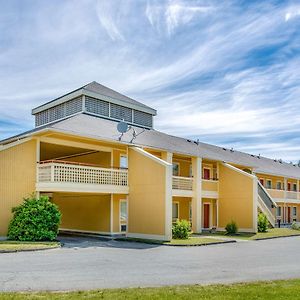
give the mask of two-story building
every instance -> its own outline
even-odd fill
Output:
[[[272,226],[280,219],[282,224],[291,222],[299,219],[298,213],[300,201],[299,190],[300,168],[287,163],[169,135],[153,129],[153,120],[156,114],[156,110],[97,83],[93,82],[78,89],[33,109],[36,127],[32,130],[4,140],[0,142],[0,235],[6,235],[9,222],[12,216],[11,208],[21,203],[23,198],[31,194],[46,195],[58,206],[62,213],[61,230],[111,235],[123,233],[130,237],[171,240],[172,223],[178,219],[190,220],[194,233],[213,228],[224,230],[226,223],[235,220],[242,232],[257,232],[257,215],[260,210],[266,214]]]

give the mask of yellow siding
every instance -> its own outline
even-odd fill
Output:
[[[216,181],[212,181],[202,180],[202,190],[209,191],[218,191],[218,182]]]
[[[6,235],[9,222],[12,216],[11,211],[12,208],[22,203],[24,197],[28,196],[34,192],[35,192],[36,172],[36,141],[32,140],[22,144],[0,151],[0,228],[0,235]]]
[[[129,217],[128,232],[133,233],[157,235],[165,235],[165,219],[166,211],[165,213],[166,183],[166,171],[164,166],[137,152],[129,148],[129,189],[130,191],[129,196],[128,211]]]
[[[126,151],[117,150],[113,150],[113,167],[117,168],[120,167],[120,158],[121,154],[124,155],[128,154],[127,153]]]
[[[219,172],[220,172],[219,187],[219,227],[224,228],[226,224],[233,220],[237,223],[238,227],[242,229],[252,230],[256,226],[253,223],[253,209],[254,193],[253,189],[254,185],[252,178],[244,175],[230,168],[220,165]]]
[[[181,197],[173,197],[173,202],[179,202],[179,219],[183,219],[189,221],[190,221],[189,210],[191,198]]]
[[[62,222],[60,228],[67,229],[97,232],[110,232],[110,213],[111,195],[96,195],[80,194],[54,193],[52,198],[53,203],[57,204],[62,214]]]
[[[190,171],[191,161],[189,160],[180,159],[175,157],[174,156],[173,161],[174,163],[178,163],[179,165],[179,176],[188,177],[190,177]]]

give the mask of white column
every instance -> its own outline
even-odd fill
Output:
[[[284,178],[284,198],[287,199],[287,178]]]
[[[194,194],[192,198],[192,228],[195,233],[200,233],[202,229],[201,223],[202,211],[202,194],[201,196],[202,188],[202,159],[199,157],[193,157],[192,160],[193,185],[193,192]]]
[[[170,164],[166,169],[166,180],[165,211],[165,236],[166,240],[171,240],[172,236],[172,199],[173,201],[172,192],[172,160],[173,154],[169,152],[163,152],[162,155],[162,159],[169,163]]]
[[[113,194],[111,194],[110,205],[110,232],[113,233]]]
[[[299,190],[299,180],[297,180],[297,198],[299,201],[299,193],[300,195]]]

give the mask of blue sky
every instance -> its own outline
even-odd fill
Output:
[[[256,154],[296,161],[300,158],[300,1],[178,1],[115,0],[99,1],[36,1],[12,1],[0,0],[0,139],[33,128],[33,118],[30,113],[32,108],[94,80],[156,108],[158,112],[155,122],[155,128],[171,134],[187,137]]]

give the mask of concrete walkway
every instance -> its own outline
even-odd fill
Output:
[[[300,237],[295,237],[262,241],[214,245],[199,247],[172,247],[129,242],[109,241],[100,241],[95,238],[63,238],[65,248],[33,252],[0,254],[0,291],[9,291],[54,290],[70,290],[149,286],[173,285],[182,284],[198,284],[225,283],[258,280],[300,278]]]

